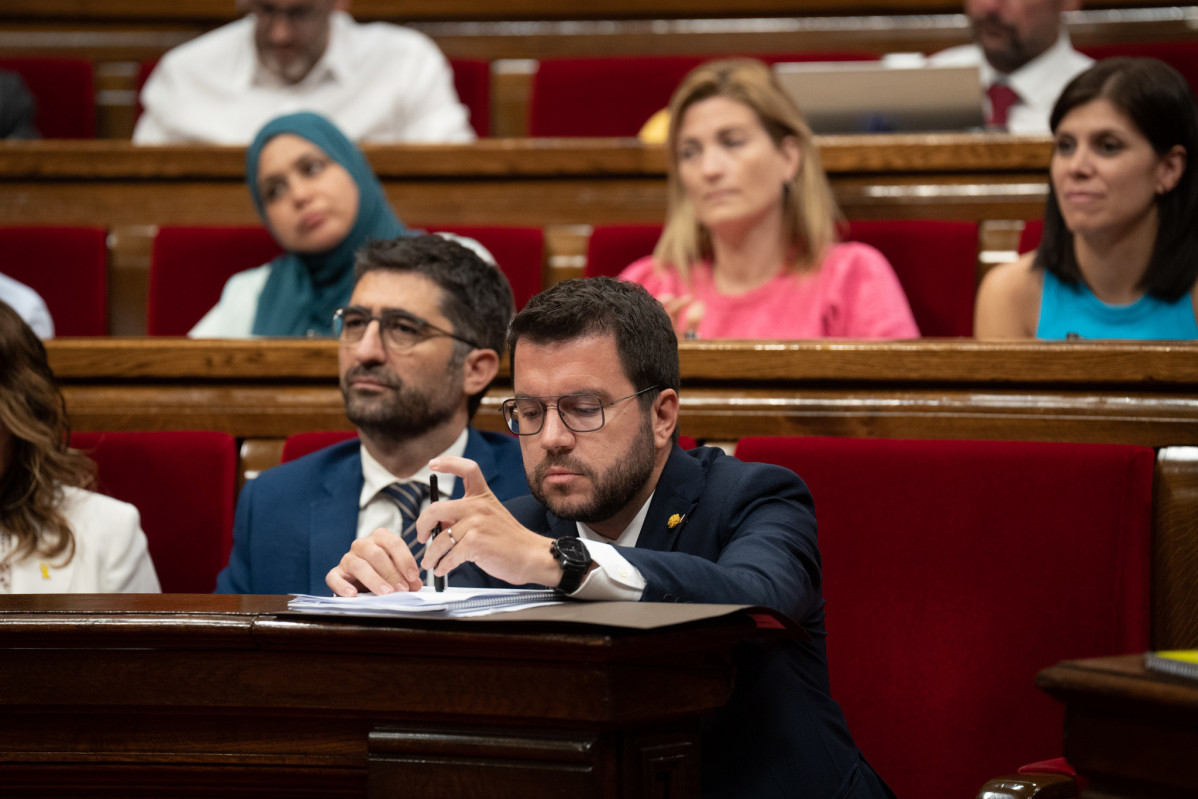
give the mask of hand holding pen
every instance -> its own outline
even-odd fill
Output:
[[[435,473],[430,476],[430,504],[439,501],[438,479]],[[434,574],[433,581],[435,591],[442,592],[445,590],[447,580],[446,576],[438,576]],[[439,521],[433,529],[429,539],[429,544],[433,543],[432,542],[441,531],[441,525]]]

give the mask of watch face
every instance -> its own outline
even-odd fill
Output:
[[[589,564],[590,558],[588,551],[579,539],[565,536],[554,543],[561,556],[559,559],[565,564],[574,565]]]

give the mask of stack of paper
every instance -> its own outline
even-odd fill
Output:
[[[385,595],[363,594],[353,597],[325,597],[310,595],[296,595],[288,604],[289,610],[303,613],[363,616],[425,618],[462,618],[516,610],[563,601],[562,596],[553,590],[462,588],[449,587],[444,592],[437,592],[429,586],[414,592],[399,592]]]

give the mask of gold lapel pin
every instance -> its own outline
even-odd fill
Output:
[[[673,529],[679,525],[683,521],[684,516],[676,513],[671,515],[667,523],[669,529]]]

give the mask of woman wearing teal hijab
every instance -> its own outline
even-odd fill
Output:
[[[360,151],[333,124],[319,115],[305,112],[278,117],[262,128],[246,152],[247,184],[260,218],[286,252],[265,266],[234,275],[225,286],[219,303],[190,331],[193,337],[214,337],[330,335],[333,312],[348,301],[353,288],[353,255],[367,240],[391,238],[409,233],[387,203],[381,184]]]

